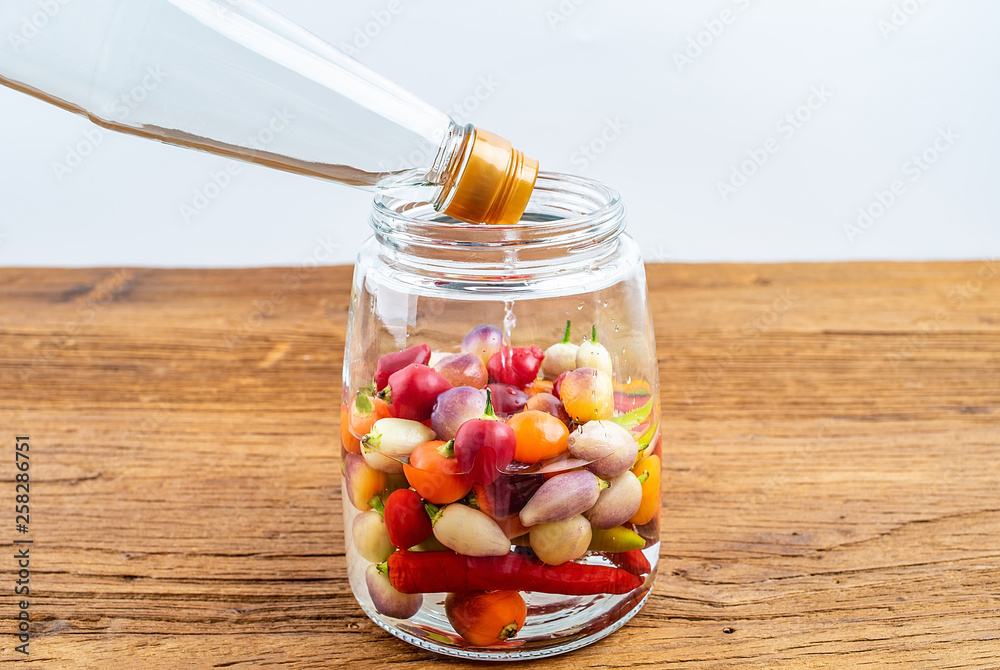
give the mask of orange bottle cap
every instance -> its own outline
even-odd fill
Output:
[[[522,151],[514,149],[510,142],[496,135],[476,128],[471,151],[444,213],[463,222],[509,225],[518,223],[529,201],[538,173],[538,161],[525,157]]]

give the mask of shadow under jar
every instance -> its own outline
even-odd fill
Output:
[[[455,223],[427,206],[379,196],[370,219],[375,235],[362,246],[355,269],[343,375],[342,436],[343,505],[349,578],[354,595],[365,612],[386,631],[418,647],[462,659],[509,660],[550,656],[591,644],[617,630],[642,607],[654,581],[659,550],[661,444],[657,362],[643,266],[638,245],[624,232],[626,212],[617,192],[597,182],[567,175],[542,173],[522,221],[514,226],[477,226]]]

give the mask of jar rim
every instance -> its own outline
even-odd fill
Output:
[[[594,179],[564,173],[540,172],[524,215],[519,223],[511,225],[470,224],[458,221],[434,209],[430,204],[412,202],[385,192],[376,195],[369,222],[376,234],[402,234],[411,238],[421,238],[447,246],[492,246],[518,243],[550,241],[590,230],[614,237],[624,228],[625,210],[621,197],[617,190]]]

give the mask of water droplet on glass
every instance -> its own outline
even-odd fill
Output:
[[[582,302],[577,306],[578,311],[582,311],[582,310],[584,307],[584,303]]]
[[[632,379],[631,375],[629,375],[626,380],[626,384],[630,384],[632,383]]]
[[[608,307],[609,301],[607,300],[602,301],[603,307]]]
[[[620,332],[620,328],[619,325],[615,325],[614,330],[616,332]]]

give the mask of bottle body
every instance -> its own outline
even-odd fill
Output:
[[[635,243],[624,233],[624,210],[615,193],[589,180],[542,174],[523,221],[511,227],[470,227],[444,223],[431,211],[380,195],[371,219],[376,234],[362,249],[356,266],[344,368],[342,419],[343,492],[348,568],[352,588],[363,609],[384,629],[413,644],[456,657],[498,660],[551,656],[591,643],[618,629],[641,607],[654,581],[659,550],[659,483],[662,454],[656,356],[641,256]],[[390,441],[398,417],[425,418],[410,413],[407,371],[386,380],[385,373],[406,360],[445,378],[450,386],[438,394],[422,437],[447,454],[455,451],[452,475],[441,477],[442,460],[418,444],[409,452],[371,437],[384,433]],[[513,458],[464,468],[460,458],[475,446],[465,425],[484,404],[487,388],[495,414],[515,435]],[[375,550],[384,525],[391,532],[397,511],[389,503],[380,526],[373,510],[392,496],[421,498],[436,521],[415,549],[385,545]],[[523,600],[526,615],[514,636],[483,641],[462,606],[486,597],[480,591],[496,591],[508,607]],[[615,457],[587,450],[597,444],[597,449],[615,448]]]
[[[91,118],[107,128],[363,188],[378,189],[388,184],[406,198],[445,208],[469,147],[472,126],[459,126],[451,118],[255,0],[54,0],[44,13],[35,0],[9,0],[0,10],[4,24],[22,26],[0,45],[0,82]]]

